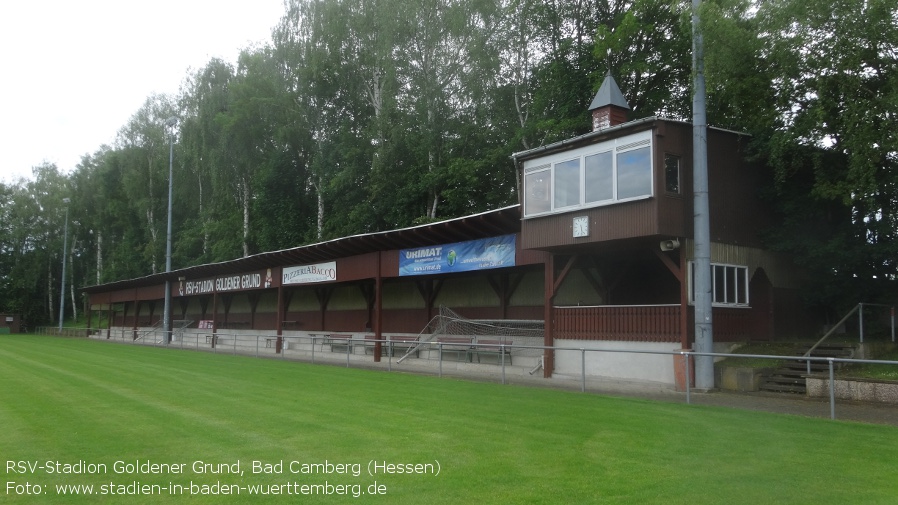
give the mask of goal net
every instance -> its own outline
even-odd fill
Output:
[[[500,342],[506,345],[515,356],[530,356],[537,357],[543,355],[543,350],[538,348],[529,348],[525,346],[544,346],[544,320],[470,319],[461,316],[447,307],[440,306],[438,315],[433,318],[418,336],[418,345],[410,349],[398,361],[400,362],[414,352],[434,346],[444,337],[451,338],[469,338],[475,347],[480,342],[491,344]]]

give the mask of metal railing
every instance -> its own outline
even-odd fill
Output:
[[[588,392],[590,380],[596,386],[605,381],[619,382],[626,379],[587,374],[589,358],[602,354],[667,355],[680,358],[685,384],[685,402],[691,405],[694,392],[691,372],[695,356],[709,356],[715,358],[746,358],[782,361],[803,361],[825,363],[828,368],[830,418],[836,419],[835,364],[881,364],[898,367],[898,361],[825,357],[719,353],[701,353],[687,350],[673,351],[522,345],[507,343],[472,344],[460,351],[457,343],[435,342],[423,342],[419,349],[430,354],[422,358],[407,360],[401,370],[444,376],[444,357],[449,353],[456,353],[456,366],[451,373],[455,376],[484,377],[499,377],[502,384],[508,384],[508,370],[514,368],[520,381],[526,382],[543,363],[543,356],[550,354],[557,356],[562,352],[579,353],[579,384],[581,392]],[[339,364],[348,367],[385,369],[390,372],[400,364],[394,359],[398,349],[406,350],[409,343],[386,338],[379,340],[360,338],[334,340],[324,333],[318,334],[281,336],[240,333],[185,333],[183,337],[166,345],[159,339],[132,340],[128,330],[115,339],[113,331],[108,333],[109,337],[101,339],[127,344],[222,353],[325,364]],[[48,334],[83,337],[87,334],[100,337],[107,332],[80,328],[67,330],[78,334],[67,334],[65,327],[60,334],[54,327],[38,328]],[[474,363],[471,359],[461,362],[457,353],[476,353],[488,348],[496,357],[495,361]],[[385,361],[377,362],[367,351],[376,352],[378,342]],[[527,357],[530,361],[512,365],[513,357]],[[532,368],[535,355],[538,367]],[[558,381],[554,378],[543,379],[539,381]],[[360,348],[365,350],[361,353],[355,352]],[[674,384],[666,384],[669,390]]]
[[[826,340],[833,334],[855,313],[859,313],[859,342],[864,344],[864,326],[863,307],[866,305],[871,306],[886,307],[890,307],[891,339],[892,343],[896,342],[895,322],[895,307],[893,306],[882,304],[859,303],[854,307],[820,339],[802,356],[805,358],[810,357],[814,351]],[[807,373],[811,374],[811,359],[806,362],[807,368]]]

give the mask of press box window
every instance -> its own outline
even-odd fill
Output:
[[[524,166],[524,216],[530,216],[558,212],[651,197],[654,186],[652,145],[650,133],[644,132],[538,159],[536,166]]]
[[[712,304],[718,306],[748,306],[749,301],[748,294],[748,268],[744,266],[725,265],[711,263]],[[694,263],[690,262],[690,303],[695,303],[695,282]]]
[[[550,180],[551,172],[546,165],[545,167],[539,167],[526,173],[524,182],[525,188],[525,215],[544,213],[551,210],[550,191]]]

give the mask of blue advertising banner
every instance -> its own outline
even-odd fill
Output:
[[[482,270],[515,266],[515,235],[511,234],[485,239],[410,249],[400,250],[399,276],[428,275],[446,273]]]

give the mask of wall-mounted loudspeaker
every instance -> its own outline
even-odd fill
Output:
[[[663,251],[669,251],[677,249],[680,247],[680,243],[678,239],[671,240],[664,240],[660,242],[660,249]]]

